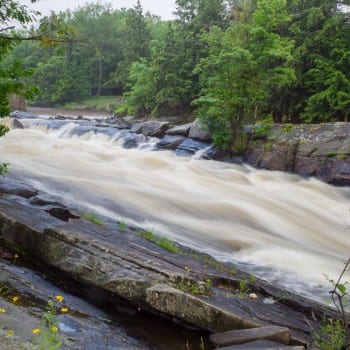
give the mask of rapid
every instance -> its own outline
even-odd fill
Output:
[[[169,237],[180,243],[209,254],[222,261],[232,262],[243,269],[272,282],[323,302],[327,302],[326,296],[331,287],[325,276],[335,278],[339,275],[350,252],[350,188],[330,186],[315,179],[307,179],[291,174],[254,169],[248,166],[198,159],[194,157],[181,157],[170,151],[153,151],[155,140],[148,140],[135,149],[125,149],[122,144],[129,131],[108,127],[94,128],[72,121],[51,121],[47,119],[21,119],[26,129],[13,129],[0,139],[0,161],[10,163],[8,176],[19,176],[37,188],[58,196],[68,205],[81,206],[112,219],[122,220]]]

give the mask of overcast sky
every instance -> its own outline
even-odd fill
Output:
[[[23,0],[19,3],[28,4],[29,8],[33,9],[38,10],[44,14],[49,14],[51,10],[56,12],[63,11],[67,9],[74,9],[79,6],[83,5],[88,2],[111,3],[114,8],[118,9],[123,7],[127,8],[134,7],[137,1],[138,0],[122,0],[98,1],[76,0],[40,0],[35,4],[30,4],[30,0]],[[172,12],[175,10],[175,0],[141,0],[141,3],[145,12],[150,11],[151,13],[162,17],[162,19],[169,19],[173,18]]]

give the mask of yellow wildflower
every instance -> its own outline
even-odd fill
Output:
[[[70,310],[66,307],[62,307],[60,311],[63,313],[66,313]]]
[[[19,297],[18,296],[14,296],[12,299],[12,300],[15,304],[19,299]]]
[[[40,332],[40,328],[36,328],[32,330],[32,333],[35,334],[39,334]]]
[[[52,326],[51,329],[52,332],[55,333],[59,330],[58,329],[56,326]]]
[[[12,330],[8,330],[6,333],[6,337],[13,337],[14,335],[14,331]]]
[[[14,254],[14,258],[16,259],[20,257],[19,256],[18,254]]]
[[[5,313],[7,311],[3,308],[0,308],[0,313]]]
[[[63,302],[64,298],[63,296],[59,295],[57,295],[56,298],[57,301],[61,303]]]

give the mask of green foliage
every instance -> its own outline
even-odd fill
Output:
[[[141,230],[137,232],[137,235],[151,242],[156,244],[164,249],[169,252],[174,253],[180,253],[181,251],[179,247],[172,241],[169,238],[165,237],[160,237],[156,235],[153,232],[149,231]]]
[[[48,301],[47,305],[46,310],[42,317],[42,321],[40,326],[40,330],[38,344],[40,350],[56,350],[62,348],[62,338],[58,332],[58,321],[55,307],[52,301]]]
[[[211,279],[204,280],[206,281],[195,282],[189,279],[186,279],[182,278],[176,285],[175,287],[180,290],[185,292],[189,292],[193,294],[200,295],[210,295],[211,293],[212,281]]]
[[[125,221],[123,220],[121,220],[118,225],[118,230],[121,232],[125,232],[128,226],[127,225]]]
[[[276,33],[280,27],[289,21],[291,17],[287,14],[285,1],[281,0],[267,1],[257,1],[257,7],[252,16],[252,20],[247,23],[235,23],[226,32],[216,28],[202,38],[210,45],[209,56],[201,61],[196,70],[200,73],[202,85],[201,97],[194,102],[198,107],[198,116],[212,133],[214,142],[217,146],[229,148],[233,145],[241,143],[244,125],[256,122],[259,119],[264,118],[268,111],[268,102],[276,94],[295,80],[294,69],[289,65],[293,46],[293,42]]]
[[[99,218],[97,214],[93,212],[85,212],[81,214],[85,219],[99,226],[104,226],[104,225],[103,221]]]
[[[330,318],[324,324],[321,328],[320,333],[317,337],[316,341],[318,349],[323,350],[339,350],[343,349],[343,347],[346,341],[346,334],[343,323],[339,320],[335,320]]]

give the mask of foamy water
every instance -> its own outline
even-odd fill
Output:
[[[113,133],[97,133],[92,131],[79,136],[72,132],[77,126],[73,123],[64,123],[61,127],[51,130],[30,121],[26,125],[30,128],[12,130],[0,140],[1,161],[9,162],[11,171],[21,174],[41,189],[64,198],[66,202],[82,204],[110,218],[123,219],[171,237],[181,243],[208,253],[219,259],[237,263],[260,276],[321,300],[329,289],[323,273],[335,278],[339,274],[350,252],[350,226],[349,207],[350,189],[334,187],[313,179],[306,179],[285,173],[256,170],[248,167],[176,156],[173,152],[151,152],[151,148],[126,150],[121,145],[123,132],[117,130]]]

